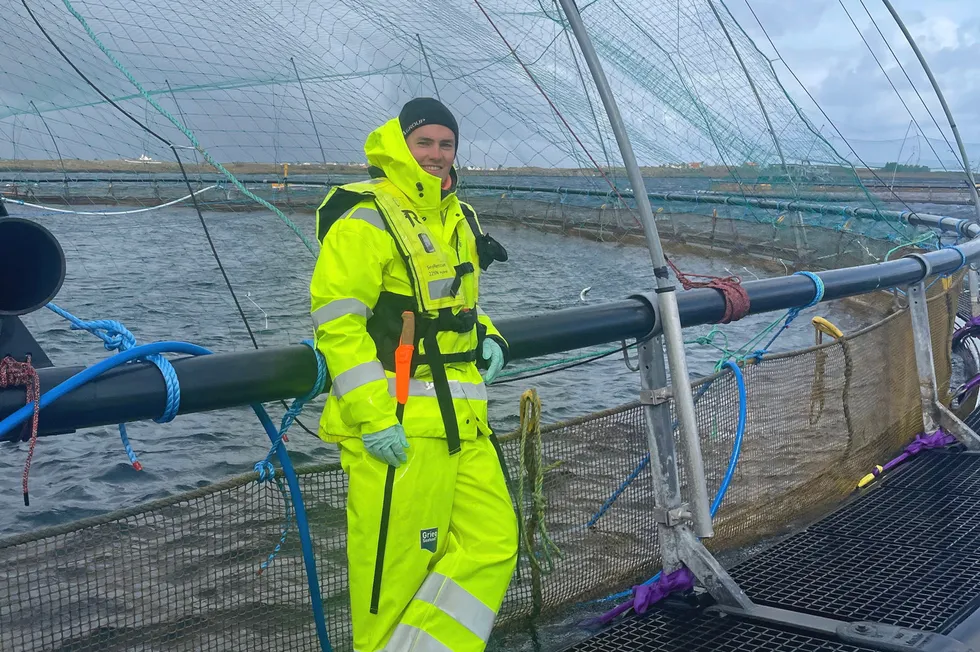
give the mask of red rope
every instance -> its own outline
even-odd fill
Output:
[[[24,387],[26,395],[26,404],[34,403],[29,449],[23,473],[23,494],[25,506],[29,506],[28,479],[31,463],[37,441],[38,433],[40,384],[38,375],[31,362],[31,356],[28,354],[26,362],[20,362],[9,356],[4,357],[0,362],[0,389],[15,387]]]
[[[741,284],[741,279],[734,275],[725,277],[696,274],[684,274],[673,262],[668,259],[667,263],[671,268],[684,289],[688,290],[696,288],[711,288],[721,292],[725,301],[725,313],[719,323],[726,324],[740,319],[747,315],[750,309],[750,300],[747,292]]]

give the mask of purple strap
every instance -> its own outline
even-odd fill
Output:
[[[924,450],[940,448],[956,442],[955,437],[946,433],[941,427],[931,434],[918,434],[914,440],[906,447],[904,452],[897,457],[887,463],[879,470],[876,468],[872,472],[876,477],[883,473],[887,472],[894,468],[912,456]]]
[[[672,573],[662,576],[654,583],[637,585],[633,587],[633,597],[594,620],[589,624],[605,625],[632,608],[638,615],[646,612],[650,606],[662,600],[672,593],[693,588],[695,581],[693,573],[684,566]]]
[[[970,392],[980,384],[980,374],[978,374],[956,390],[955,395],[957,402],[961,402]]]
[[[978,327],[980,327],[980,316],[974,317],[967,321],[965,325],[955,331],[952,337],[954,342],[967,336],[973,336],[980,335],[980,333],[974,333],[973,330]]]

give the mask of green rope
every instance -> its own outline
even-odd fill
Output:
[[[559,360],[502,372],[497,376],[501,378],[516,376],[579,361],[593,357],[610,354],[622,350],[622,346],[597,352],[589,353],[567,358],[563,358]],[[627,348],[634,348],[637,344],[631,344]]]
[[[298,236],[312,254],[316,257],[317,251],[309,240],[289,218],[277,208],[267,201],[250,192],[236,177],[215,160],[200,144],[192,132],[158,103],[151,96],[127,69],[98,38],[85,19],[72,5],[70,0],[63,0],[63,3],[69,11],[80,23],[90,38],[117,68],[137,89],[142,97],[185,135],[197,151],[201,153],[207,162],[229,179],[234,186],[246,196],[272,211]]]
[[[884,260],[888,261],[891,254],[904,248],[921,244],[935,238],[938,240],[939,236],[935,232],[930,232],[914,239],[905,244],[901,244],[889,250],[885,255]]]
[[[524,541],[522,542],[532,569],[532,581],[542,573],[550,573],[553,569],[553,555],[561,557],[561,551],[551,538],[547,530],[545,519],[547,505],[543,485],[545,469],[543,465],[540,424],[541,408],[540,399],[535,389],[529,389],[521,396],[520,413],[520,435],[518,483],[516,500],[519,519],[523,525]],[[541,553],[544,558],[543,569],[535,549],[535,536],[541,537]],[[530,496],[526,495],[525,476],[532,482]],[[531,503],[531,515],[525,514],[527,502]]]

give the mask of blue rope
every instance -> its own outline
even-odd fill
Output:
[[[279,430],[272,440],[272,444],[264,459],[254,464],[254,470],[259,474],[258,481],[263,482],[274,481],[283,497],[286,506],[284,523],[280,529],[280,540],[264,562],[260,566],[259,574],[265,571],[272,563],[284,544],[288,534],[291,517],[291,506],[289,498],[281,479],[277,477],[270,457],[278,453],[284,438],[289,428],[301,412],[306,403],[322,393],[326,383],[327,372],[325,359],[310,339],[302,342],[312,349],[317,361],[317,378],[312,389],[306,396],[295,399],[282,418]]]
[[[295,516],[299,532],[313,611],[321,652],[331,652],[326,626],[310,531],[297,475],[285,448],[277,445],[276,453],[288,485],[295,509]],[[169,341],[137,346],[87,368],[44,393],[40,399],[40,409],[44,409],[56,400],[84,385],[110,370],[132,361],[146,359],[151,355],[166,353],[178,353],[194,355],[210,355],[210,350],[193,344]],[[0,421],[0,439],[33,415],[34,402],[30,402]],[[277,440],[276,430],[264,408],[258,404],[251,404],[271,441]]]
[[[650,461],[650,454],[648,453],[622,483],[604,503],[600,508],[590,519],[585,527],[592,527],[605,513],[648,465]],[[699,388],[693,399],[695,403],[706,393],[714,381],[712,380],[707,382]],[[672,424],[672,431],[677,429],[678,425],[676,418]]]
[[[807,271],[798,271],[793,275],[800,275],[808,277],[814,283],[815,289],[814,295],[810,302],[804,305],[792,308],[787,311],[783,325],[772,337],[766,345],[761,349],[754,351],[748,358],[752,359],[757,363],[761,361],[772,345],[776,340],[790,325],[799,315],[802,311],[817,305],[822,301],[825,293],[825,286],[823,281],[817,274]]]
[[[956,245],[945,245],[940,248],[945,249],[952,249],[956,251],[960,256],[961,260],[959,265],[944,276],[948,276],[954,274],[960,270],[967,265],[967,259],[964,252]]]
[[[960,256],[961,260],[958,266],[949,272],[941,274],[928,284],[925,287],[926,292],[927,291],[938,282],[943,279],[948,278],[959,271],[968,264],[967,259],[963,251],[956,245],[943,245],[938,248],[941,249],[954,249]]]
[[[71,323],[71,330],[84,330],[94,335],[103,341],[106,350],[122,352],[132,350],[136,345],[136,337],[121,323],[114,320],[104,320],[84,321],[53,303],[48,303],[46,307]],[[156,365],[164,378],[167,394],[166,404],[163,414],[154,420],[158,423],[168,423],[176,417],[180,406],[180,386],[175,370],[169,361],[160,354],[154,354],[140,358]],[[119,424],[119,432],[122,443],[132,465],[138,471],[143,469],[130,442],[125,424]]]
[[[738,422],[735,439],[725,475],[710,508],[710,514],[713,520],[723,501],[735,472],[740,455],[746,427],[747,417],[747,392],[744,377],[741,370],[734,361],[725,361],[724,366],[730,368],[737,381],[739,400]],[[633,590],[628,590],[593,601],[599,603],[622,599],[630,595]],[[658,581],[663,572],[659,572],[642,584],[649,585]]]

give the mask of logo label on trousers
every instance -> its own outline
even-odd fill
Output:
[[[430,552],[435,553],[437,549],[438,541],[438,528],[430,528],[428,529],[424,529],[420,531],[420,540],[421,548]]]

